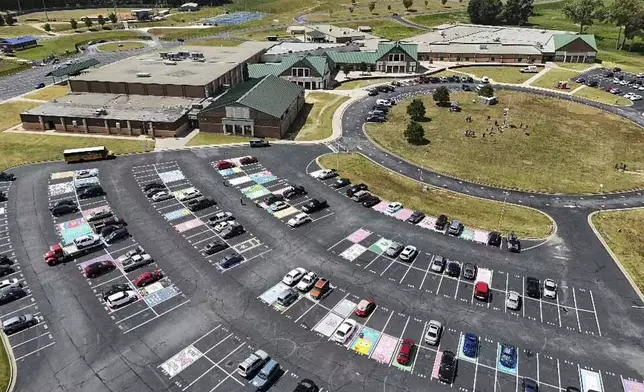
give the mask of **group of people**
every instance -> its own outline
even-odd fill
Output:
[[[494,125],[489,128],[486,128],[485,132],[482,133],[482,137],[484,138],[489,135],[490,137],[494,137],[495,133],[503,133],[504,129],[508,127],[507,120],[505,120],[504,124],[499,124],[499,120],[494,120]],[[463,134],[467,137],[476,137],[476,132],[472,130],[466,130]],[[466,122],[470,123],[474,121],[473,120],[471,115],[466,115]],[[527,126],[525,127],[526,133],[525,131],[526,136],[531,136]],[[524,126],[522,122],[518,127],[518,128],[523,130]],[[488,121],[492,121],[491,116],[488,115],[487,118]],[[516,128],[516,125],[511,127]]]

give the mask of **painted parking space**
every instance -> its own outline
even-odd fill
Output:
[[[85,295],[95,296],[100,306],[104,308],[109,317],[123,333],[129,333],[176,309],[190,301],[173,283],[170,278],[159,267],[154,260],[138,269],[129,272],[125,271],[122,261],[129,257],[130,252],[146,253],[130,235],[125,238],[109,243],[102,240],[100,246],[93,248],[82,254],[74,256],[72,261],[83,275],[87,267],[100,261],[112,263],[115,268],[92,278],[85,276],[87,284],[91,290]],[[80,199],[75,185],[70,192],[50,194],[50,203],[63,200],[71,200],[79,207],[78,212],[53,219],[56,231],[63,244],[71,244],[78,236],[88,234],[100,234],[103,225],[101,220],[92,220],[92,214],[101,211],[112,211],[110,218],[121,219],[111,208],[105,196],[86,199]],[[105,293],[116,285],[128,286],[135,296],[129,302],[116,306],[108,306]],[[139,288],[135,283],[136,279],[146,272],[158,274],[159,279]],[[57,181],[68,181],[70,177],[67,172],[51,174],[49,189],[56,189]],[[92,179],[74,180],[73,184],[100,184],[98,169],[91,169]],[[74,171],[71,176],[74,177],[79,171]]]
[[[146,184],[156,182],[161,184],[175,196],[167,200],[156,202],[149,198],[154,208],[171,224],[174,229],[200,253],[214,267],[221,272],[225,272],[266,254],[271,250],[252,234],[251,227],[243,224],[238,218],[234,219],[244,227],[243,232],[233,237],[224,239],[222,233],[209,223],[208,219],[223,211],[216,205],[194,212],[188,208],[188,200],[184,200],[186,194],[197,191],[202,191],[195,188],[184,174],[176,161],[169,161],[155,164],[133,167],[133,175],[143,192]],[[206,245],[217,241],[225,243],[227,248],[212,254],[205,253]],[[233,255],[241,255],[241,260],[224,265],[220,262],[226,257]]]

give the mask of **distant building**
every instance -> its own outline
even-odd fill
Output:
[[[308,90],[325,89],[330,86],[331,80],[331,68],[328,60],[326,56],[289,56],[282,58],[280,63],[271,63],[249,64],[248,67],[249,78],[260,78],[269,75],[277,76],[283,79],[301,86]]]
[[[10,38],[0,38],[0,48],[6,51],[18,51],[37,46],[37,38],[30,36],[20,36],[22,37]]]
[[[354,29],[341,27],[325,24],[319,24],[317,25],[310,25],[304,26],[304,37],[306,42],[317,42],[340,43],[354,42],[360,40],[376,39],[379,38],[366,32],[362,32]],[[302,31],[292,26],[287,29],[292,34],[297,34],[297,31]]]
[[[141,21],[143,20],[147,20],[151,19],[153,14],[153,10],[151,9],[135,9],[131,10],[131,16]]]
[[[178,10],[182,12],[191,12],[200,10],[200,6],[196,3],[195,3],[189,2],[191,3],[185,3],[178,7]]]
[[[332,51],[347,52],[360,51],[362,47],[357,43],[344,44],[330,43],[317,43],[291,42],[285,41],[277,44],[268,50],[262,56],[262,62],[272,63],[281,61],[282,58],[292,56],[302,56],[307,55],[322,56],[326,53]]]
[[[340,70],[347,66],[354,71],[361,71],[363,66],[368,71],[391,73],[418,73],[420,70],[418,59],[418,44],[405,42],[379,42],[377,48],[378,49],[358,52],[327,52],[326,55],[335,66],[335,70]]]

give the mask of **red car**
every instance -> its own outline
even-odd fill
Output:
[[[359,302],[359,303],[355,311],[355,314],[360,317],[367,317],[372,313],[376,306],[375,302],[371,299],[364,299]]]
[[[134,282],[137,287],[143,287],[149,284],[151,284],[163,278],[163,273],[159,270],[155,270],[157,271],[149,272],[145,272],[135,279]]]
[[[247,156],[240,159],[240,164],[242,165],[246,165],[256,163],[258,162],[258,159],[255,157],[251,156]]]
[[[405,338],[401,344],[401,347],[397,359],[398,363],[402,365],[408,365],[411,360],[411,356],[414,348],[415,343],[413,339]]]
[[[610,87],[606,87],[604,90],[604,91],[609,92],[610,92],[612,88]]]
[[[222,170],[232,168],[236,166],[232,163],[232,162],[224,160],[219,160],[221,161],[217,162],[216,167],[218,170]]]
[[[474,297],[482,301],[486,301],[487,303],[489,296],[489,287],[487,283],[485,282],[480,281],[475,284],[474,295]]]

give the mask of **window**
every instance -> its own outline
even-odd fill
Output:
[[[465,57],[464,60],[465,61],[470,61],[470,58],[469,57]]]
[[[291,72],[291,76],[298,77],[309,77],[310,75],[310,69],[306,68],[292,68]]]
[[[225,133],[233,133],[233,126],[230,124],[225,124]]]
[[[520,56],[517,60],[517,62],[521,63],[522,61],[523,63],[523,60]]]
[[[492,56],[490,59],[491,62],[494,62],[495,60],[494,56],[493,58]]]
[[[405,59],[405,58],[404,54],[400,53],[390,53],[388,57],[388,61],[404,61]]]

